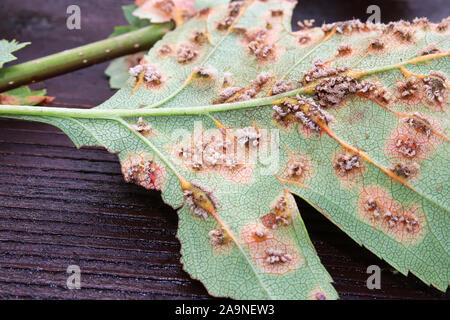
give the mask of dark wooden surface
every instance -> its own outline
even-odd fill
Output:
[[[47,125],[9,120],[0,120],[0,299],[28,299],[64,298],[89,299],[206,299],[211,298],[200,282],[192,280],[182,269],[179,259],[180,244],[176,238],[177,217],[174,211],[162,203],[158,192],[150,192],[124,182],[115,156],[101,149],[75,149],[69,139],[57,129]],[[16,54],[24,61],[102,39],[110,33],[114,25],[124,23],[119,6],[132,0],[104,0],[100,1],[76,0],[0,0],[0,38],[33,41],[32,45]],[[320,258],[334,279],[336,288],[343,299],[448,299],[449,295],[427,286],[411,275],[407,277],[394,273],[389,266],[365,249],[358,246],[336,227],[306,204],[299,201],[301,212]],[[366,20],[366,9],[369,4],[380,5],[383,22],[402,18],[411,19],[417,16],[427,16],[436,21],[449,14],[449,1],[309,1],[302,1],[296,12],[296,19],[315,18],[318,23],[359,17]],[[57,97],[52,105],[84,107],[97,105],[113,94],[103,73],[106,63],[50,80],[34,87],[46,87],[49,94]],[[82,11],[82,30],[70,31],[65,28],[66,9],[69,4],[79,4]],[[382,290],[368,290],[365,285],[367,265],[378,264],[382,269]],[[82,290],[68,290],[66,286],[66,267],[73,264],[80,265],[82,272]]]

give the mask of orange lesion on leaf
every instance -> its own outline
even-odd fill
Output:
[[[219,255],[229,254],[235,246],[231,236],[221,227],[216,227],[208,233],[210,240],[211,247],[214,254]]]
[[[358,201],[358,217],[365,222],[389,236],[404,245],[415,245],[423,239],[425,232],[426,217],[421,207],[416,204],[405,206],[398,201],[394,200],[390,194],[384,189],[376,185],[373,185],[368,187],[362,188]]]
[[[448,140],[440,134],[441,128],[439,122],[433,119],[424,117],[419,113],[413,113],[415,114],[403,115],[397,120],[397,125],[389,134],[385,146],[385,154],[390,158],[394,159],[425,160],[435,151],[437,147],[445,141],[448,142]]]
[[[334,154],[332,162],[333,168],[338,179],[342,187],[351,188],[363,182],[364,172],[367,171],[367,168],[359,155],[344,149]]]
[[[308,156],[302,153],[292,151],[288,146],[284,144],[284,146],[289,154],[289,159],[281,175],[284,179],[297,182],[303,184],[303,185],[311,180],[314,175],[314,169],[312,159]]]
[[[155,158],[147,154],[141,153],[142,154],[135,153],[127,156],[125,160],[121,161],[122,172],[124,176],[126,182],[130,183],[134,183],[148,189],[161,190],[163,186],[167,179],[167,176],[164,167],[159,165],[155,160]]]
[[[136,0],[136,4],[141,10],[147,14],[153,15],[157,17],[158,22],[164,22],[174,20],[177,26],[181,25],[196,14],[196,11],[192,0]]]
[[[327,300],[327,297],[325,293],[321,287],[317,287],[309,293],[308,298],[310,300]]]
[[[348,151],[358,156],[362,159],[378,168],[379,169],[390,178],[396,181],[414,191],[416,191],[415,188],[410,185],[407,180],[402,177],[397,175],[390,169],[384,167],[374,162],[366,153],[351,145],[346,142],[340,138],[328,127],[322,127],[322,130],[332,138],[335,140],[343,147]]]
[[[257,222],[250,223],[243,227],[240,237],[243,243],[247,248],[250,256],[257,266],[263,273],[281,275],[297,270],[305,261],[298,248],[295,244],[292,239],[288,236],[278,231],[270,230],[263,225]]]
[[[185,167],[195,171],[199,174],[209,174],[214,173],[218,174],[227,180],[235,183],[244,184],[250,182],[252,177],[255,165],[253,147],[250,153],[247,146],[239,143],[236,132],[224,126],[218,122],[220,128],[206,131],[196,130],[188,137],[176,144],[169,147],[169,151],[177,162],[181,162]]]

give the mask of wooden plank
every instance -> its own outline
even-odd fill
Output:
[[[115,156],[100,149],[87,149],[77,150],[66,136],[56,128],[43,124],[0,119],[0,299],[211,299],[200,282],[191,279],[182,269],[179,259],[180,244],[176,238],[177,220],[176,213],[162,202],[159,193],[147,191],[124,182]],[[9,12],[0,21],[0,34],[6,38],[34,42],[16,55],[24,61],[105,38],[116,24],[126,23],[121,17],[120,6],[133,2],[124,0],[89,1],[85,0],[31,1],[1,0],[0,12]],[[365,249],[358,246],[336,227],[304,202],[299,201],[300,208],[313,242],[323,263],[335,280],[335,285],[342,299],[448,299],[449,295],[428,287],[413,276],[406,277],[394,273],[390,267]],[[429,16],[436,22],[446,13],[439,9],[445,1],[422,2],[408,1],[347,1],[301,0],[301,8],[295,11],[295,19],[315,18],[318,23],[361,17],[366,19],[366,9],[369,4],[379,4],[384,21],[402,18],[411,19],[416,16]],[[112,95],[103,72],[107,64],[101,64],[37,84],[36,88],[47,87],[49,95],[56,96],[55,106],[83,107],[97,105]],[[68,31],[65,26],[66,9],[69,4],[79,4],[82,11],[82,30]],[[82,270],[82,290],[71,291],[66,288],[66,267],[71,264],[78,264]],[[367,265],[378,264],[382,270],[382,290],[368,290],[365,285]]]

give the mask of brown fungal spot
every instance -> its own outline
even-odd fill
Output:
[[[370,186],[364,189],[359,197],[358,204],[358,216],[367,223],[403,244],[413,245],[422,239],[424,234],[425,219],[422,210],[417,206],[413,204],[408,207],[402,205],[400,202],[393,200],[387,191],[378,186]]]
[[[285,263],[291,261],[293,258],[291,254],[287,253],[282,250],[272,249],[267,249],[266,252],[266,258],[265,262],[270,264],[274,264]]]
[[[134,77],[140,81],[143,80],[147,87],[152,88],[157,88],[161,86],[166,79],[164,75],[160,69],[157,65],[149,65],[139,64],[129,69],[129,74]]]
[[[257,57],[257,58],[266,59],[274,53],[274,45],[267,43],[268,36],[266,31],[258,29],[258,30],[249,31],[245,33],[245,38],[248,43],[247,48],[249,49],[250,53]]]
[[[344,67],[330,68],[326,67],[325,63],[322,60],[318,59],[316,60],[315,60],[312,68],[308,71],[304,77],[304,81],[305,83],[309,83],[316,80],[336,75],[340,73],[342,73],[348,70],[348,67]]]
[[[362,22],[358,19],[354,19],[352,20],[346,21],[338,24],[337,29],[336,27],[336,32],[341,33],[345,33],[350,34],[356,32],[367,31],[369,30],[368,25]]]
[[[315,289],[308,295],[308,299],[311,300],[327,300],[327,296],[326,295],[320,287],[319,287]]]
[[[162,56],[166,56],[172,53],[172,49],[168,44],[164,44],[157,50],[158,54]]]
[[[425,118],[424,116],[418,113],[413,113],[412,115],[399,118],[397,127],[392,130],[386,142],[385,152],[388,157],[395,159],[411,159],[424,160],[436,149],[438,145],[442,144],[444,140],[441,135],[434,134],[440,130],[440,126],[438,122],[434,120]]]
[[[278,222],[276,218],[276,214],[272,213],[270,213],[260,218],[263,225],[267,228],[272,229],[276,229],[278,226]]]
[[[338,49],[338,55],[340,56],[344,56],[348,55],[352,53],[352,48],[350,44],[341,44],[343,45],[338,46],[337,51]]]
[[[211,8],[210,7],[206,7],[206,8],[200,10],[199,12],[199,16],[204,17],[208,16],[211,11]]]
[[[251,223],[243,227],[241,234],[242,241],[247,247],[250,256],[258,268],[260,268],[263,273],[280,275],[295,271],[298,268],[305,262],[296,246],[290,237],[273,230],[268,229],[258,223]],[[264,230],[264,237],[262,238],[255,236],[255,230]]]
[[[261,72],[256,78],[256,79],[251,81],[250,87],[246,88],[238,87],[227,86],[232,82],[231,73],[224,78],[222,87],[225,87],[221,92],[217,101],[215,101],[216,103],[231,102],[242,101],[249,100],[253,98],[259,93],[260,93],[265,86],[272,78],[271,74],[267,72]]]
[[[445,32],[447,30],[450,23],[450,17],[449,17],[442,19],[442,21],[436,26],[436,30],[439,32]]]
[[[299,44],[304,45],[311,41],[311,37],[306,35],[302,35],[304,36],[300,36],[298,39]]]
[[[391,34],[395,37],[400,41],[409,43],[413,42],[414,36],[414,30],[411,26],[409,22],[403,21],[401,19],[401,21],[389,23],[386,27],[386,32],[387,34]]]
[[[414,113],[414,114],[409,117],[405,119],[406,124],[413,128],[417,131],[422,133],[426,135],[427,139],[431,136],[432,132],[432,127],[430,121],[417,112]]]
[[[218,73],[216,69],[212,67],[208,66],[206,67],[198,67],[194,68],[194,74],[193,72],[194,78],[194,79],[199,80],[212,80],[216,79]]]
[[[271,74],[268,72],[261,72],[256,78],[256,79],[251,81],[251,86],[257,90],[258,91],[259,91],[273,78]]]
[[[313,167],[312,162],[310,158],[304,155],[300,154],[292,154],[284,170],[283,175],[288,180],[295,181],[303,184],[307,182],[312,178],[313,174]]]
[[[436,44],[432,43],[427,46],[419,51],[419,55],[423,56],[426,55],[434,54],[440,52],[440,51],[436,46]]]
[[[122,172],[127,183],[134,183],[143,187],[147,189],[161,190],[163,185],[166,178],[164,168],[160,166],[153,160],[148,159],[148,156],[141,155],[135,154],[137,155],[132,155],[122,162],[121,161],[122,168]]]
[[[229,6],[228,5],[227,13],[224,19],[219,22],[218,21],[217,28],[219,30],[228,30],[229,28],[233,23],[237,16],[238,16],[241,9],[245,4],[245,1],[233,1],[235,2],[231,2]]]
[[[145,66],[141,64],[138,64],[138,65],[131,67],[130,67],[128,71],[130,76],[135,77],[137,77],[146,70]]]
[[[172,13],[175,7],[175,4],[173,0],[154,0],[153,4],[153,8],[154,7],[158,9],[164,13],[168,15]]]
[[[193,32],[189,40],[197,45],[201,45],[207,42],[207,40],[208,40],[206,35],[204,32],[196,30],[196,31]]]
[[[183,194],[185,197],[186,204],[190,207],[190,210],[193,215],[202,217],[206,220],[209,214],[213,214],[217,208],[217,200],[211,191],[210,191],[196,183],[190,183],[188,188],[183,188]]]
[[[177,61],[180,63],[186,63],[190,62],[196,58],[198,54],[198,53],[193,46],[189,44],[183,43],[178,46],[176,54],[177,54]]]
[[[237,93],[242,91],[244,89],[241,87],[225,87],[220,93],[220,100],[217,102],[223,102],[227,101],[237,94]]]
[[[412,158],[416,156],[417,155],[419,146],[418,145],[415,140],[407,136],[399,136],[395,144],[395,147],[398,153],[399,153],[407,158]]]
[[[200,172],[205,172],[205,174],[211,172],[218,173],[227,180],[236,183],[246,183],[250,181],[254,166],[253,155],[253,149],[247,154],[247,148],[239,144],[234,133],[223,131],[217,129],[206,132],[196,132],[190,137],[174,146],[170,151],[175,159],[179,161],[188,168]],[[248,143],[252,144],[257,140],[253,140],[248,137]],[[244,137],[240,137],[242,142]]]
[[[345,153],[341,153],[335,158],[333,166],[336,171],[338,175],[342,176],[342,177],[346,175],[351,171],[361,168],[361,161],[359,156],[355,154]]]
[[[145,122],[142,117],[139,117],[139,118],[136,125],[133,125],[133,128],[138,132],[145,135],[152,133],[152,125]]]
[[[366,94],[376,89],[376,85],[372,83],[364,81],[359,82],[354,78],[346,76],[338,76],[336,77],[326,78],[320,81],[318,85],[315,88],[316,95],[316,99],[318,103],[321,107],[333,107],[335,108],[340,106],[341,102],[345,99],[348,94],[358,93],[362,94]]]
[[[420,87],[420,80],[415,77],[411,77],[407,80],[402,82],[398,82],[397,84],[397,88],[400,93],[400,97],[403,99],[407,99],[416,94],[418,91]]]
[[[374,39],[370,41],[370,47],[372,50],[379,51],[383,49],[384,49],[385,45],[382,39]]]
[[[391,167],[391,171],[396,175],[400,177],[405,179],[409,179],[415,176],[418,172],[420,168],[419,164],[415,162],[407,163],[402,162],[398,162]]]
[[[258,146],[260,141],[261,135],[253,126],[249,126],[244,128],[238,129],[233,132],[238,144],[243,145],[247,147],[254,146],[254,147]]]
[[[322,127],[328,125],[328,123],[332,121],[332,117],[318,106],[313,99],[304,97],[297,95],[296,99],[288,98],[290,99],[284,99],[278,104],[273,106],[274,113],[273,114],[274,119],[279,122],[285,122],[285,124],[292,120],[303,124],[304,127],[315,132],[320,132]]]
[[[357,19],[351,20],[329,24],[324,24],[321,28],[324,33],[329,33],[335,28],[337,33],[345,34],[350,35],[354,33],[365,32],[371,31],[380,28],[380,26],[376,24],[368,23],[364,23]]]
[[[225,72],[223,77],[222,86],[224,88],[228,87],[232,85],[234,81],[233,82],[232,74],[229,72]],[[225,99],[224,101],[226,100],[233,95],[232,93],[232,95]],[[222,96],[221,97],[222,99]]]
[[[210,243],[214,253],[219,255],[222,254],[229,254],[233,247],[233,243],[230,237],[224,229],[220,227],[216,227],[208,233],[210,239]]]
[[[271,12],[271,16],[274,17],[278,17],[283,16],[283,10],[281,9],[272,9]]]
[[[225,234],[225,231],[221,228],[215,228],[208,233],[208,234],[210,238],[210,244],[214,246],[221,245],[225,244],[228,240],[228,239]]]
[[[290,161],[292,162],[288,163],[287,171],[287,175],[292,178],[297,178],[302,176],[304,167],[306,165],[301,161]]]
[[[294,201],[291,196],[288,200],[288,195],[284,194],[275,199],[275,200],[271,207],[271,211],[274,213],[275,217],[276,224],[271,227],[275,229],[279,226],[286,226],[291,224],[292,219],[292,215],[291,213],[294,209],[292,201]]]
[[[423,80],[426,98],[431,102],[443,103],[444,99],[444,94],[446,91],[446,74],[441,71],[435,71],[431,71],[429,76],[425,77]]]
[[[233,101],[242,101],[249,100],[253,98],[257,95],[258,92],[253,88],[248,88],[244,90],[243,90],[240,95],[236,97]]]
[[[392,94],[385,86],[381,86],[377,85],[376,88],[375,88],[369,92],[368,96],[373,98],[376,102],[377,101],[384,103],[390,103],[392,100]]]
[[[413,19],[413,24],[416,26],[420,27],[424,29],[426,29],[428,28],[430,24],[429,20],[425,17],[422,17],[420,18],[417,17]]]
[[[162,73],[158,67],[154,65],[151,65],[146,68],[146,70],[144,76],[145,81],[149,84],[157,85],[161,84],[162,78],[163,78],[163,74]]]
[[[277,95],[283,93],[293,90],[294,87],[293,87],[292,83],[284,80],[281,80],[277,81],[272,89],[271,95]]]
[[[248,44],[248,49],[251,51],[249,52],[258,58],[265,59],[266,59],[273,54],[274,50],[274,46],[275,45],[257,41],[253,41]]]
[[[362,177],[366,168],[360,156],[351,152],[347,150],[342,151],[337,153],[333,156],[333,168],[335,172],[339,182],[342,187],[349,189],[354,187],[358,185],[363,181]]]

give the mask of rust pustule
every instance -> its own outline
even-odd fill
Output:
[[[208,214],[215,216],[217,207],[217,200],[212,192],[203,187],[198,184],[185,181],[181,181],[184,196],[186,202],[189,206],[192,214],[203,217],[206,221]]]
[[[313,99],[304,97],[297,95],[296,99],[292,98],[284,98],[279,100],[277,104],[272,107],[274,111],[273,116],[276,121],[284,122],[293,120],[302,123],[307,128],[313,131],[319,132],[324,127],[328,125],[328,123],[332,121],[332,117],[318,106]]]
[[[402,162],[398,162],[391,166],[391,171],[396,175],[404,179],[409,179],[416,175],[420,169],[420,165],[418,163],[414,162],[408,163]]]
[[[191,44],[190,44],[183,43],[178,46],[176,54],[177,56],[177,61],[182,64],[190,62],[194,60],[198,55],[198,53],[195,49]]]
[[[229,4],[227,11],[227,14],[224,19],[221,20],[217,25],[217,29],[223,31],[223,30],[227,30],[230,28],[234,21],[238,16],[240,11],[245,5],[245,1],[235,1]]]

